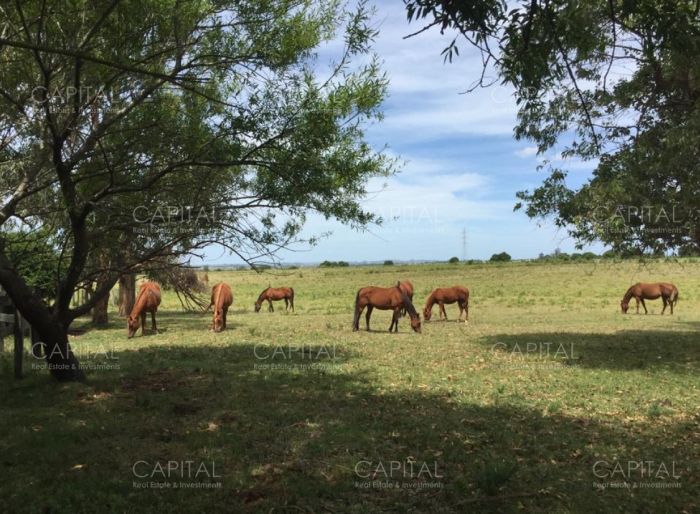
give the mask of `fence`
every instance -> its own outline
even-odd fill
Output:
[[[32,342],[32,352],[36,357],[41,357],[41,346],[38,342],[37,334],[33,331],[28,323],[23,319],[18,311],[5,291],[0,286],[0,352],[4,352],[4,339],[6,335],[12,334],[14,341],[14,375],[16,379],[21,379],[23,375],[22,371],[24,346],[24,338],[25,334],[29,335]]]

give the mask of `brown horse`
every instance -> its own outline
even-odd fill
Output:
[[[262,303],[267,300],[269,304],[268,311],[270,312],[274,312],[272,301],[285,300],[285,311],[290,308],[294,312],[294,292],[293,288],[289,287],[272,288],[268,286],[259,296],[255,304],[255,312],[259,312],[261,308]]]
[[[133,308],[128,318],[128,337],[132,338],[138,330],[140,320],[141,332],[141,336],[145,334],[146,313],[150,311],[152,320],[152,328],[153,332],[157,332],[156,321],[156,313],[161,300],[161,291],[159,285],[154,282],[144,282],[141,286]]]
[[[404,293],[408,296],[409,300],[413,301],[413,297],[414,291],[413,285],[410,280],[399,281],[399,286]],[[400,314],[403,318],[406,314],[406,310],[404,306],[401,310]]]
[[[367,330],[370,331],[370,319],[372,311],[375,308],[382,310],[393,310],[392,322],[389,328],[389,332],[398,332],[398,323],[401,308],[405,308],[409,315],[411,322],[411,326],[414,331],[420,333],[421,329],[420,317],[416,311],[411,301],[397,282],[396,286],[388,288],[369,286],[359,290],[356,296],[355,312],[353,322],[353,331],[359,330],[359,320],[362,312],[367,306],[366,318]]]
[[[439,307],[439,315],[442,320],[443,314],[446,321],[447,317],[444,305],[457,302],[460,310],[459,315],[461,321],[462,312],[466,313],[465,321],[468,321],[469,290],[465,287],[457,285],[449,288],[437,288],[428,296],[424,309],[424,320],[428,322],[431,318],[433,305],[437,303]]]
[[[209,307],[214,307],[212,326],[212,330],[217,333],[226,328],[227,311],[233,302],[233,297],[230,286],[228,284],[221,282],[212,288],[211,302]]]
[[[640,301],[646,314],[648,313],[644,300],[647,299],[653,300],[661,297],[663,302],[663,307],[661,314],[663,315],[667,305],[670,305],[670,311],[672,315],[674,311],[674,305],[678,300],[678,290],[676,286],[670,283],[637,283],[629,288],[625,294],[621,302],[622,313],[626,314],[628,310],[630,300],[633,296],[636,301],[636,311],[638,315]]]

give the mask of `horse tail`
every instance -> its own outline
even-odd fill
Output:
[[[359,305],[359,301],[361,289],[358,289],[356,296],[355,304],[355,308],[353,320],[353,330],[359,330],[359,318],[360,314]]]

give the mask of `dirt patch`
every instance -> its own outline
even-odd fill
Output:
[[[163,392],[180,388],[194,382],[203,380],[206,376],[189,374],[185,371],[172,369],[164,369],[160,370],[155,370],[151,372],[137,377],[126,379],[121,383],[121,390],[128,392],[134,391]]]

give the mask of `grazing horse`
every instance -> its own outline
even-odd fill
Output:
[[[141,286],[133,308],[128,318],[128,338],[132,338],[138,330],[140,320],[141,332],[142,337],[145,333],[146,313],[150,311],[152,320],[152,328],[153,332],[157,332],[156,321],[156,313],[161,300],[161,291],[159,285],[154,282],[145,282]]]
[[[413,284],[408,279],[404,281],[400,281],[399,284],[400,289],[408,296],[409,300],[413,301],[413,297],[414,291]],[[406,310],[404,306],[399,314],[403,317],[406,315]]]
[[[272,288],[268,286],[259,296],[255,304],[255,312],[259,312],[261,308],[262,303],[267,300],[269,304],[268,311],[270,312],[274,312],[272,301],[285,300],[285,311],[290,308],[294,312],[294,292],[293,288],[289,287]]]
[[[462,312],[466,312],[465,321],[468,321],[469,290],[465,287],[456,285],[448,288],[437,288],[428,296],[424,309],[424,320],[428,322],[431,318],[433,305],[437,303],[439,307],[439,315],[442,320],[443,314],[446,321],[447,317],[444,305],[457,302],[460,310],[459,315],[461,321]]]
[[[227,311],[233,302],[233,297],[230,286],[228,284],[221,282],[212,288],[211,302],[209,307],[214,307],[212,326],[212,330],[217,333],[226,328]]]
[[[375,308],[382,310],[393,310],[392,322],[389,328],[389,332],[398,332],[398,323],[401,308],[405,308],[409,315],[411,322],[411,326],[414,331],[420,333],[421,329],[420,317],[406,294],[397,282],[396,286],[388,288],[369,286],[360,289],[356,296],[355,310],[353,322],[353,331],[359,330],[359,320],[362,312],[367,306],[366,318],[367,330],[370,331],[370,319],[372,311]]]
[[[622,313],[626,314],[628,310],[630,300],[633,296],[636,301],[636,311],[638,315],[640,301],[646,314],[648,313],[644,300],[647,299],[653,300],[661,297],[663,303],[662,316],[668,304],[670,307],[670,311],[672,315],[674,310],[674,305],[678,300],[678,290],[676,286],[670,283],[637,283],[629,288],[625,294],[621,302]]]

